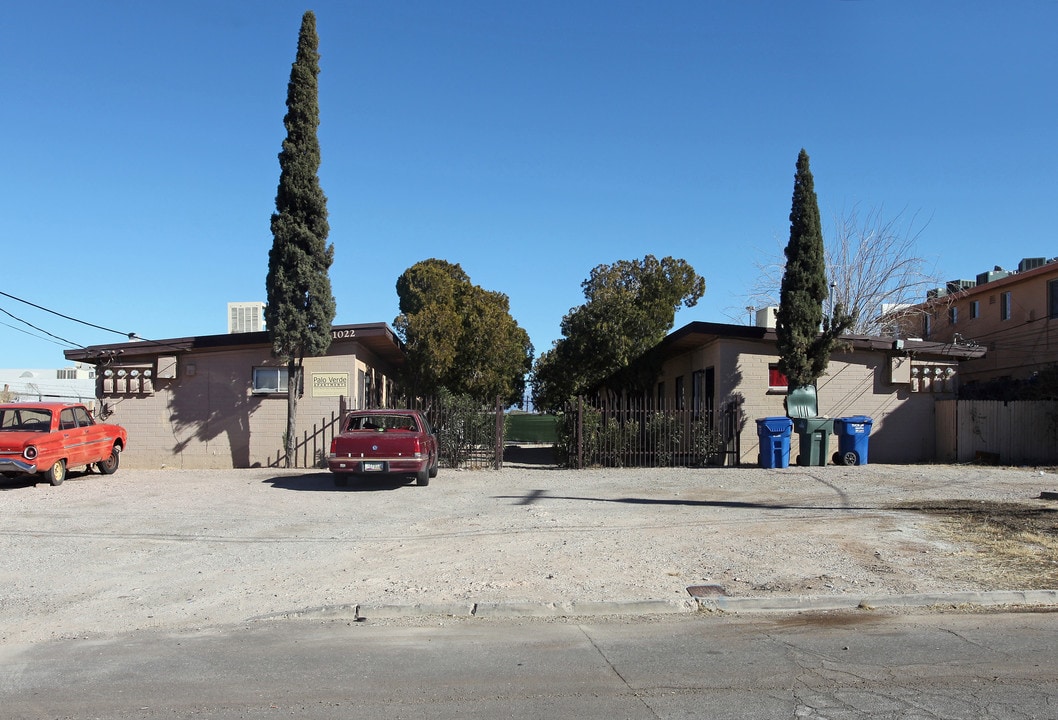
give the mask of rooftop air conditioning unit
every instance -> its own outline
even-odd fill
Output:
[[[1011,272],[996,268],[996,270],[984,272],[977,275],[977,285],[981,285],[1001,279],[1010,275]]]

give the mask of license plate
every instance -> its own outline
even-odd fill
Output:
[[[363,472],[384,472],[384,462],[363,462]]]

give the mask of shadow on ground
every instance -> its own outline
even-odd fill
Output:
[[[293,475],[284,475],[266,479],[264,483],[272,485],[275,489],[295,491],[322,492],[367,492],[390,491],[399,489],[409,485],[415,487],[413,477],[391,476],[367,477],[349,476],[347,486],[341,487],[336,487],[333,475],[328,471],[324,471]]]
[[[554,469],[557,465],[553,445],[512,445],[504,446],[503,462],[505,466],[518,467],[533,469]]]

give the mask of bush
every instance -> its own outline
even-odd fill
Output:
[[[673,464],[683,440],[683,427],[680,416],[663,412],[658,412],[651,415],[645,425],[646,436],[645,440],[647,449],[653,453],[652,464],[659,467],[669,466]]]
[[[453,468],[463,466],[476,454],[484,461],[491,462],[495,460],[495,413],[482,407],[480,403],[466,395],[456,395],[446,390],[441,390],[436,399],[436,406],[431,414],[438,440],[440,460],[445,466]]]

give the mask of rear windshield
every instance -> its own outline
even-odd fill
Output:
[[[418,427],[414,417],[410,415],[392,414],[394,415],[352,415],[346,420],[345,430],[404,430],[417,431]]]
[[[24,408],[5,408],[0,410],[0,431],[50,431],[52,413],[48,410]]]

